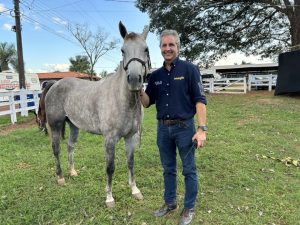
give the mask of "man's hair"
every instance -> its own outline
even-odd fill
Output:
[[[161,44],[162,37],[171,35],[175,37],[175,40],[178,50],[180,49],[180,39],[178,34],[176,30],[166,30],[162,31],[162,32],[160,36],[160,46]]]

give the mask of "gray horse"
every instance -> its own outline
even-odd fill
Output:
[[[142,87],[143,82],[143,78],[149,70],[150,64],[149,51],[145,41],[150,28],[146,25],[142,34],[133,33],[128,33],[124,25],[120,21],[119,26],[120,33],[124,40],[122,51],[123,59],[116,73],[105,78],[99,81],[89,81],[73,78],[65,78],[55,83],[48,92],[45,100],[47,121],[50,127],[52,142],[52,147],[56,162],[56,170],[57,180],[59,185],[64,185],[65,181],[60,164],[60,141],[61,131],[65,122],[69,123],[70,133],[67,146],[68,152],[68,164],[71,176],[77,176],[73,161],[73,153],[74,145],[77,141],[80,129],[96,134],[102,134],[105,139],[106,163],[107,182],[106,189],[106,206],[113,207],[115,202],[112,193],[112,178],[115,168],[114,160],[116,143],[122,138],[124,138],[127,158],[129,182],[134,197],[138,199],[143,199],[143,196],[136,185],[134,177],[134,150],[139,141],[140,133],[140,127],[142,119],[142,108],[139,99],[139,91]]]

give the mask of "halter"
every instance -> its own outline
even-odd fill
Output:
[[[131,58],[124,67],[124,60],[123,63],[123,67],[126,72],[128,69],[129,64],[134,61],[137,61],[142,64],[142,65],[145,69],[144,77],[145,75],[146,77],[147,73],[146,62],[138,58]],[[148,63],[148,69],[152,68],[151,67],[151,64],[149,52],[148,53],[148,60],[147,65]]]

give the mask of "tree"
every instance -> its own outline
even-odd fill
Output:
[[[91,68],[90,63],[87,56],[78,55],[74,57],[76,58],[72,58],[72,56],[69,60],[71,64],[69,68],[69,71],[72,71],[84,73],[90,73]],[[94,72],[93,73],[94,75]]]
[[[201,65],[210,64],[222,57],[226,56],[231,53],[239,51],[243,52],[247,55],[259,55],[263,58],[273,57],[282,52],[300,45],[300,0],[239,0],[177,0],[161,1],[137,0],[136,5],[142,12],[148,12],[150,19],[150,29],[159,33],[165,29],[175,29],[179,32],[181,40],[181,54],[188,59],[192,61],[201,61]]]
[[[99,59],[109,51],[115,48],[116,48],[117,41],[111,41],[109,42],[107,41],[108,35],[103,32],[99,27],[97,31],[98,32],[93,33],[89,30],[87,25],[83,25],[77,24],[73,26],[71,25],[69,26],[69,30],[71,33],[79,43],[84,50],[88,58],[88,60],[90,64],[90,69],[87,73],[92,77],[94,73],[94,69],[95,65]]]
[[[14,44],[10,44],[6,42],[1,42],[0,45],[0,66],[2,70],[2,71],[7,70],[9,70],[9,63],[14,60],[17,56],[17,53]]]

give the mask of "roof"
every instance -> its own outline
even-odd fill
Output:
[[[251,64],[233,65],[215,66],[212,67],[213,70],[214,68],[216,72],[237,72],[248,71],[246,72],[255,71],[263,71],[274,70],[278,70],[278,63],[267,63],[263,64]]]
[[[77,72],[73,72],[69,71],[70,72],[55,72],[41,73],[37,73],[39,79],[59,79],[67,77],[84,78],[89,78],[89,75],[84,73]]]

